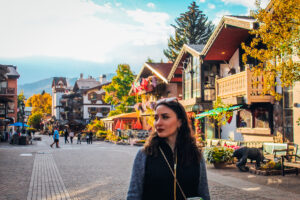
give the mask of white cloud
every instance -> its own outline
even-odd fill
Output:
[[[121,8],[114,7],[109,3],[100,6],[94,3],[90,0],[46,0],[42,1],[38,0],[32,0],[22,1],[16,0],[4,1],[0,0],[0,24],[1,30],[0,45],[1,43],[0,53],[1,57],[22,57],[39,55],[44,56],[64,57],[99,62],[109,62],[115,59],[124,57],[124,53],[118,49],[126,49],[126,54],[137,49],[137,45],[148,45],[154,49],[154,47],[165,45],[172,28],[168,24],[169,17],[166,13],[152,12],[148,12],[141,10],[125,10]],[[136,62],[140,57],[132,57],[133,60],[126,60],[123,62]],[[114,18],[124,18],[124,21],[119,21]],[[152,55],[144,55],[146,57]],[[160,53],[162,54],[162,48]]]
[[[211,9],[215,9],[217,7],[213,4],[210,4],[209,2],[208,7]]]
[[[224,15],[231,15],[231,13],[230,12],[226,10],[223,10],[215,14],[215,17],[213,21],[213,24],[218,25],[220,21]]]
[[[225,4],[229,4],[230,3],[238,5],[242,5],[248,8],[249,9],[253,9],[257,8],[255,6],[255,0],[222,0]],[[262,0],[261,3],[261,5],[263,8],[266,7],[266,6],[270,0]]]
[[[199,3],[204,3],[206,1],[204,0],[199,0]]]
[[[147,4],[147,7],[155,9],[153,8],[155,8],[155,4],[151,2]]]

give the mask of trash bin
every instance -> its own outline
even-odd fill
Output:
[[[26,145],[26,136],[20,136],[19,139],[19,145]]]

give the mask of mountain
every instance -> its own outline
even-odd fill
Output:
[[[42,93],[43,90],[48,93],[52,94],[52,88],[51,88],[53,77],[49,78],[48,78],[37,81],[31,83],[27,83],[22,85],[18,85],[18,92],[19,94],[22,90],[24,92],[24,96],[27,98],[28,98],[34,94],[37,94]],[[75,83],[78,78],[76,77],[74,78],[67,78],[67,81],[69,85],[74,86]],[[110,73],[106,74],[106,79],[110,81],[115,74],[113,73]],[[99,81],[99,77],[95,79]]]

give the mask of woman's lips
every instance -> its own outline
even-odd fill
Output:
[[[157,131],[159,132],[163,132],[165,130],[161,128],[158,128]]]

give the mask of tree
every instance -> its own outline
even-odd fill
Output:
[[[129,65],[125,64],[120,64],[120,66],[119,64],[116,73],[118,74],[112,78],[112,82],[108,85],[103,87],[105,91],[104,101],[114,106],[116,106],[115,110],[111,111],[108,116],[129,112],[133,110],[129,107],[135,104],[135,97],[133,96],[129,96],[128,94],[130,90],[135,77],[132,72]]]
[[[252,57],[258,61],[258,64],[252,68],[255,75],[264,75],[264,94],[268,93],[275,96],[276,100],[281,100],[281,95],[275,92],[275,86],[279,85],[279,81],[275,78],[279,77],[281,86],[286,87],[292,86],[295,82],[300,80],[300,64],[293,59],[293,56],[299,56],[299,46],[300,42],[299,37],[299,20],[300,16],[299,12],[300,8],[300,0],[272,0],[267,8],[267,9],[258,8],[257,12],[254,12],[254,16],[259,23],[259,28],[255,29],[250,32],[254,37],[249,45],[243,43],[242,46],[245,51],[243,58],[244,63],[247,63],[248,59]]]
[[[21,102],[24,102],[25,104],[24,100],[25,102],[25,98],[23,90],[22,90],[18,96],[17,97],[17,106],[18,110],[17,115],[17,121],[20,122],[21,122],[24,116],[24,114],[21,107]]]
[[[208,21],[208,19],[203,12],[204,11],[199,10],[199,6],[196,5],[196,2],[192,2],[188,8],[188,12],[182,13],[179,17],[175,19],[176,25],[170,24],[175,30],[175,37],[170,36],[168,43],[168,48],[164,50],[164,55],[170,60],[174,62],[175,61],[180,50],[184,44],[205,44],[209,38],[214,28],[214,27],[211,21]]]
[[[29,125],[37,129],[41,128],[40,127],[40,125],[43,114],[39,112],[36,112],[29,116],[28,121],[28,125]]]
[[[51,114],[52,98],[50,94],[49,93],[45,93],[43,94],[35,94],[29,98],[28,99],[26,102],[26,106],[28,107],[32,107],[32,113],[39,112],[45,114]]]

